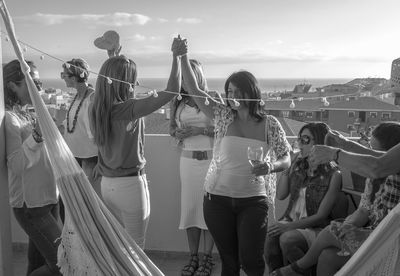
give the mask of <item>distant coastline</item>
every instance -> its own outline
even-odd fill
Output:
[[[278,92],[290,91],[294,89],[297,84],[306,82],[312,85],[311,90],[324,86],[332,84],[344,84],[354,79],[352,78],[312,78],[308,79],[294,78],[262,78],[258,79],[260,87],[263,92]],[[139,78],[140,83],[141,85],[149,88],[158,90],[159,91],[165,89],[167,82],[167,78]],[[70,91],[70,89],[65,86],[65,82],[61,79],[42,79],[45,88],[51,88],[60,89],[63,91]],[[215,90],[220,92],[224,91],[225,78],[208,78],[207,81],[209,90]],[[89,79],[89,83],[95,85],[96,79]]]

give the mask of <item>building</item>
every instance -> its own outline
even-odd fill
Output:
[[[277,117],[282,117],[304,122],[317,121],[322,121],[326,123],[333,129],[348,133],[356,132],[378,124],[383,121],[400,121],[400,108],[394,105],[377,99],[373,97],[368,97],[351,96],[345,97],[329,98],[329,105],[319,99],[305,99],[301,101],[293,99],[293,103],[287,100],[283,101],[266,101],[265,108],[268,113]]]

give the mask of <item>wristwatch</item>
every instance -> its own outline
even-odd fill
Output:
[[[208,129],[206,126],[203,131],[203,135],[208,136]]]

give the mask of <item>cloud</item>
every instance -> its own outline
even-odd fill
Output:
[[[32,15],[26,16],[20,16],[15,18],[16,20],[21,21],[27,23],[39,23],[45,25],[53,25],[62,24],[71,21],[77,21],[83,24],[92,24],[112,26],[119,27],[123,26],[140,25],[144,25],[153,19],[145,15],[139,14],[134,14],[119,12],[109,14],[79,14],[75,15],[53,14],[49,14],[37,13]]]
[[[169,21],[168,20],[164,18],[157,18],[157,21],[161,23],[165,23]]]
[[[202,20],[198,18],[183,18],[179,17],[181,18],[177,18],[176,22],[180,23],[193,24],[198,24],[202,22]]]
[[[124,40],[129,41],[136,41],[134,42],[143,41],[157,41],[162,39],[162,37],[160,36],[147,36],[140,34],[135,34],[135,35],[128,37]]]

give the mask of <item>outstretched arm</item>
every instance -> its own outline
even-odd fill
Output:
[[[398,173],[400,170],[400,166],[398,161],[400,158],[400,143],[379,157],[369,155],[354,153],[332,147],[317,145],[312,149],[310,160],[315,165],[328,162],[328,161],[333,160],[338,161],[339,165],[363,176],[375,179],[385,177],[389,175]]]
[[[325,138],[325,145],[336,147],[352,152],[362,154],[366,154],[376,156],[380,156],[385,153],[381,151],[377,151],[364,146],[357,142],[347,139],[338,132],[334,131],[330,130],[327,134]]]
[[[189,93],[192,95],[194,100],[201,111],[205,113],[208,118],[214,118],[214,111],[213,107],[218,103],[204,91],[199,88],[195,77],[189,62],[188,54],[182,56],[181,64],[182,62],[182,71],[183,77],[188,86]],[[208,100],[209,104],[207,106],[205,102],[205,96]]]
[[[166,90],[168,92],[162,91],[158,92],[158,97],[150,96],[146,98],[142,99],[135,100],[134,105],[135,103],[134,112],[134,117],[139,118],[147,115],[157,110],[167,103],[173,98],[180,89],[181,81],[181,72],[179,59],[181,58],[176,54],[179,52],[173,52],[173,58],[171,71]],[[175,93],[169,93],[171,92],[177,92]]]

